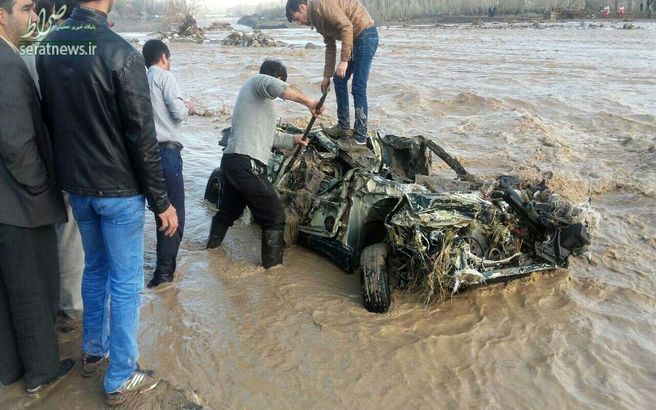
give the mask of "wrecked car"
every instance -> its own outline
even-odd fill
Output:
[[[503,176],[485,181],[470,175],[460,163],[434,142],[421,136],[405,137],[380,134],[370,140],[368,148],[332,138],[318,128],[309,132],[309,145],[299,156],[274,150],[268,168],[268,175],[286,208],[285,244],[297,243],[326,255],[346,272],[360,274],[363,304],[368,311],[382,313],[391,306],[391,293],[395,288],[408,289],[423,287],[427,301],[442,300],[466,288],[525,276],[533,272],[567,268],[569,257],[583,254],[591,244],[591,230],[594,224],[594,212],[589,204],[574,204],[552,192],[545,183],[531,184],[510,176]],[[434,152],[456,172],[457,184],[436,182],[430,178],[432,158]],[[216,169],[207,185],[206,198],[215,203],[220,197],[220,171]],[[292,134],[304,132],[294,126],[283,124],[279,130]]]

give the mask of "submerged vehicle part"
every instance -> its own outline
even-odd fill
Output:
[[[423,284],[428,300],[436,297],[440,299],[456,292],[463,286],[477,285],[524,275],[532,272],[566,268],[569,255],[580,255],[590,246],[590,237],[584,220],[572,217],[568,219],[560,218],[557,225],[543,226],[536,221],[530,222],[505,200],[497,198],[485,198],[479,190],[468,193],[452,192],[432,194],[407,194],[386,220],[390,240],[396,250],[407,262],[398,272],[404,282],[410,285]],[[539,203],[533,201],[521,204],[525,207],[538,207],[552,209],[550,216],[557,207],[555,203]],[[519,197],[518,193],[497,180],[497,187],[506,191],[511,190],[513,195]],[[518,191],[525,195],[531,194],[529,189]]]
[[[485,181],[467,172],[458,161],[436,143],[421,136],[405,137],[379,134],[369,140],[368,147],[359,146],[347,140],[333,139],[318,128],[309,132],[309,145],[292,161],[292,153],[273,150],[267,173],[286,208],[285,243],[299,243],[329,257],[348,273],[360,272],[363,303],[369,311],[381,313],[389,309],[393,288],[424,287],[426,301],[442,300],[465,288],[524,276],[533,272],[566,268],[570,256],[582,255],[591,245],[591,230],[597,226],[597,215],[588,203],[576,205],[551,192],[545,183],[531,184],[508,175]],[[430,184],[431,150],[454,170],[464,189],[454,191]],[[298,134],[304,131],[291,125],[282,124],[279,131]],[[213,174],[214,193],[221,186]]]
[[[361,268],[361,283],[363,302],[369,311],[380,313],[386,312],[391,303],[391,294],[390,273],[388,269],[388,245],[383,242],[368,246],[363,249],[360,260]]]

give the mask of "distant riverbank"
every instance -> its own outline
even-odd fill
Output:
[[[378,27],[391,26],[418,26],[449,24],[507,23],[560,22],[585,20],[599,23],[623,21],[629,22],[636,21],[647,21],[645,16],[627,16],[623,18],[603,18],[590,16],[578,19],[558,19],[554,20],[538,14],[524,14],[520,15],[505,15],[492,18],[484,16],[429,15],[404,19],[375,19]],[[166,31],[176,25],[168,19],[161,17],[140,18],[124,17],[110,18],[116,31],[123,32],[149,32]],[[265,18],[257,19],[252,16],[246,16],[239,19],[238,24],[255,29],[282,29],[295,27],[294,23],[290,23],[284,18]],[[236,18],[221,16],[207,16],[197,15],[197,18],[207,21],[229,21],[234,22]]]

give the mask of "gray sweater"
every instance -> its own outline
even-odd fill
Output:
[[[288,135],[280,135],[276,133],[276,118],[273,100],[281,97],[286,90],[288,85],[279,79],[266,75],[258,74],[250,78],[242,87],[238,95],[232,115],[232,132],[223,154],[237,154],[246,155],[267,165],[271,153],[271,149],[274,145],[278,148],[289,149],[293,148],[293,138]]]
[[[189,111],[179,91],[175,77],[171,72],[154,65],[148,69],[148,79],[156,129],[158,142],[162,142],[173,141],[180,142],[179,131],[180,123],[186,120],[189,115]]]

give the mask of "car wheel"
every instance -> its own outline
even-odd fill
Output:
[[[387,260],[388,248],[385,243],[378,243],[367,247],[363,250],[360,257],[361,281],[362,294],[364,307],[370,312],[383,313],[387,311],[391,304],[391,291],[389,281],[389,275],[387,267]]]

